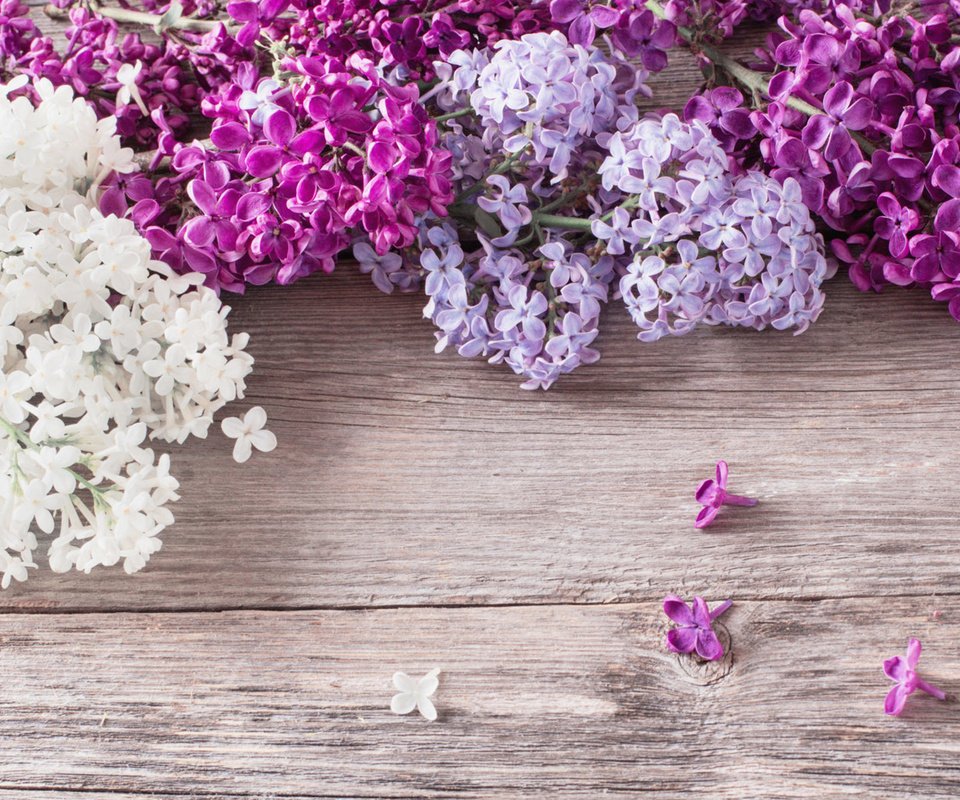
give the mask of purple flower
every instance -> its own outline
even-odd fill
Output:
[[[677,623],[678,627],[667,632],[666,645],[672,652],[687,654],[695,651],[704,660],[715,661],[724,657],[724,649],[712,627],[712,622],[732,606],[732,600],[725,600],[711,612],[703,597],[695,596],[692,603],[692,609],[680,596],[670,595],[663,600],[663,609],[668,618]]]
[[[825,95],[823,101],[824,114],[818,114],[810,118],[803,130],[802,139],[807,146],[817,149],[822,149],[827,159],[837,159],[845,155],[852,145],[851,131],[860,131],[867,127],[873,116],[873,104],[867,97],[859,96],[848,82],[842,81],[831,88]]]
[[[691,97],[684,109],[684,118],[688,121],[699,120],[707,124],[721,143],[727,140],[747,139],[753,136],[756,131],[748,110],[742,107],[744,97],[737,89],[730,87],[718,87],[702,94]]]
[[[707,527],[714,521],[722,505],[753,506],[759,503],[757,499],[730,494],[726,490],[728,475],[728,464],[722,460],[716,464],[716,479],[707,479],[700,485],[695,494],[696,501],[703,506],[696,519],[695,528],[702,529]]]
[[[535,290],[528,295],[528,290],[525,285],[519,284],[512,287],[508,292],[507,299],[510,307],[499,312],[496,317],[494,323],[497,329],[502,332],[507,332],[520,325],[524,336],[528,340],[538,341],[542,340],[546,334],[546,328],[540,316],[548,310],[548,303],[545,296],[539,291]]]
[[[906,255],[908,251],[908,243],[907,234],[917,228],[919,223],[919,216],[916,211],[908,206],[901,206],[893,194],[886,192],[877,197],[877,205],[881,213],[875,223],[875,232],[885,239],[889,240],[889,253],[896,258],[900,258]]]
[[[522,184],[511,186],[507,178],[502,175],[493,175],[487,178],[487,183],[494,188],[493,196],[481,196],[477,201],[478,205],[484,210],[492,214],[497,214],[504,227],[509,234],[530,223],[532,216],[530,209],[524,204],[528,202],[526,187]]]
[[[947,696],[944,691],[926,682],[920,678],[915,670],[921,654],[921,642],[915,638],[910,638],[905,656],[895,656],[884,661],[883,668],[885,675],[897,684],[890,689],[885,699],[884,708],[886,714],[896,716],[900,715],[904,709],[908,697],[918,689],[940,700],[946,700]]]

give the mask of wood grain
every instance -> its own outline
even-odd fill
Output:
[[[722,620],[729,651],[725,661],[701,666],[663,651],[666,621],[657,604],[489,609],[415,609],[339,612],[64,615],[6,617],[0,656],[5,700],[0,722],[0,788],[19,785],[141,793],[156,796],[190,787],[244,796],[469,797],[556,797],[641,796],[675,798],[699,791],[712,798],[954,798],[960,793],[960,706],[915,694],[901,719],[886,718],[881,705],[889,683],[880,670],[882,659],[902,650],[909,634],[923,636],[925,675],[953,692],[960,687],[960,652],[955,641],[960,599],[939,601],[940,620],[932,620],[930,603],[909,598],[885,601],[882,616],[874,600],[738,603]],[[391,675],[397,668],[415,675],[441,667],[437,723],[390,714]]]
[[[234,327],[250,331],[257,363],[247,403],[265,406],[281,446],[238,468],[221,434],[171,450],[184,495],[162,550],[135,579],[114,570],[55,576],[44,570],[0,595],[0,797],[15,800],[139,800],[143,798],[596,798],[602,796],[676,798],[696,792],[720,800],[853,797],[884,800],[960,797],[960,706],[916,695],[901,719],[884,718],[882,662],[915,634],[924,641],[923,674],[953,692],[960,691],[960,567],[953,495],[957,443],[959,327],[921,292],[861,296],[841,276],[830,285],[823,319],[804,336],[706,329],[680,340],[640,345],[622,307],[604,312],[601,362],[567,377],[548,393],[523,393],[507,370],[432,352],[432,328],[420,317],[421,297],[381,295],[349,265],[289,288],[263,288],[235,300]],[[671,591],[737,601],[720,626],[731,653],[720,664],[704,665],[665,652],[659,599]],[[731,462],[731,489],[762,498],[760,507],[729,512],[708,534],[693,532],[693,490],[720,456]],[[438,723],[388,713],[392,671],[422,672],[442,667]],[[676,53],[650,105],[678,108],[700,80],[691,57]],[[747,54],[763,33],[751,28],[730,47]]]
[[[132,580],[118,570],[55,577],[42,570],[0,596],[7,610],[267,608],[635,601],[661,597],[667,587],[753,598],[803,598],[960,592],[954,507],[946,498],[954,471],[958,390],[954,356],[960,333],[943,308],[918,294],[861,295],[836,278],[822,320],[802,336],[711,329],[652,345],[638,343],[622,309],[608,308],[598,366],[583,368],[546,393],[523,393],[508,370],[431,351],[431,326],[418,318],[419,297],[382,296],[349,268],[290,289],[263,289],[237,302],[234,325],[250,331],[257,361],[249,401],[266,407],[281,446],[237,468],[221,434],[174,450],[175,468],[184,481],[177,523],[144,573]],[[694,489],[721,456],[731,463],[733,489],[762,498],[756,509],[732,510],[706,534],[693,532]]]

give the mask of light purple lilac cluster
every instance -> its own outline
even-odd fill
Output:
[[[600,140],[609,153],[599,169],[606,191],[620,193],[620,203],[608,218],[593,221],[593,235],[606,243],[609,252],[634,254],[620,282],[620,292],[644,342],[690,332],[699,322],[745,327],[805,330],[819,315],[825,299],[820,287],[836,268],[822,254],[823,243],[801,199],[799,185],[791,178],[782,183],[755,170],[735,177],[729,173],[725,152],[703,122],[684,123],[671,113],[661,118],[642,119]]]
[[[437,67],[443,81],[435,96],[439,109],[453,114],[467,103],[470,113],[449,120],[444,142],[454,157],[457,198],[450,211],[462,231],[477,230],[466,242],[453,226],[425,217],[418,264],[405,267],[394,260],[392,274],[402,274],[419,265],[429,301],[423,313],[437,324],[438,350],[454,346],[461,355],[505,364],[524,378],[523,388],[548,388],[559,376],[600,357],[592,345],[597,336],[600,311],[615,275],[615,260],[601,251],[589,234],[589,216],[597,206],[597,165],[602,156],[595,139],[634,107],[635,97],[646,95],[645,73],[594,48],[569,43],[562,33],[529,34],[516,41],[501,41],[490,51],[459,52],[450,57],[451,68]],[[353,251],[369,271],[376,271],[365,248]],[[582,211],[584,219],[554,216],[553,211]]]
[[[762,168],[778,180],[795,179],[811,212],[837,233],[830,242],[835,255],[849,266],[850,279],[862,290],[914,285],[925,287],[935,299],[947,301],[950,313],[960,321],[960,51],[955,44],[960,33],[959,10],[944,3],[928,3],[911,12],[868,15],[847,4],[835,4],[822,13],[804,10],[796,21],[780,20],[785,37],[767,55],[766,75],[735,64],[728,72],[755,97],[769,96],[751,111],[738,91],[717,88],[689,101],[685,118],[708,123],[740,166]],[[719,58],[719,67],[731,67]]]
[[[805,329],[817,316],[824,300],[819,286],[831,271],[795,183],[782,184],[758,173],[731,178],[725,152],[703,124],[686,125],[674,115],[639,119],[636,101],[648,93],[641,74],[617,56],[573,43],[556,31],[498,43],[492,51],[460,51],[436,69],[442,80],[431,99],[447,117],[442,141],[451,153],[456,195],[448,222],[431,213],[423,217],[417,246],[401,253],[379,254],[362,241],[353,253],[380,286],[413,286],[421,274],[429,301],[424,312],[437,326],[438,351],[452,346],[462,355],[505,364],[524,378],[524,388],[547,388],[561,375],[600,357],[595,347],[600,311],[619,283],[624,303],[641,328],[640,338],[649,342],[667,333],[684,333],[698,323]]]

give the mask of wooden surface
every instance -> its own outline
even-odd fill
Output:
[[[130,578],[117,569],[55,577],[45,570],[0,595],[0,795],[15,800],[183,798],[657,797],[757,798],[955,798],[960,795],[960,705],[915,695],[902,719],[884,718],[882,662],[915,635],[924,640],[923,673],[952,693],[960,690],[960,565],[955,500],[960,328],[923,294],[858,295],[841,276],[830,285],[824,317],[804,336],[713,329],[649,346],[638,343],[623,308],[606,310],[599,365],[580,369],[547,393],[522,393],[510,371],[434,352],[418,296],[384,296],[346,267],[288,289],[264,288],[236,301],[232,325],[250,331],[257,363],[247,403],[266,407],[280,447],[237,467],[221,434],[174,450],[174,468],[183,483],[176,524],[143,574]],[[719,664],[703,665],[666,653],[660,599],[670,591],[736,601],[720,627],[730,653]],[[709,532],[695,532],[693,490],[720,456],[731,462],[731,489],[762,498],[757,509],[729,509]],[[437,723],[389,713],[392,672],[422,673],[441,667]],[[664,105],[693,89],[696,73],[682,60],[660,83]]]

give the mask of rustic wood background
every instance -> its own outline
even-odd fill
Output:
[[[350,268],[285,289],[265,287],[234,301],[233,325],[250,331],[257,364],[247,403],[266,407],[280,447],[237,467],[220,433],[175,450],[175,469],[183,484],[176,524],[144,573],[132,578],[115,569],[56,577],[43,571],[0,595],[0,795],[11,800],[135,800],[142,798],[680,797],[695,791],[711,798],[956,798],[960,793],[960,705],[915,695],[902,719],[884,717],[882,661],[917,636],[924,641],[923,672],[951,692],[960,690],[960,590],[955,501],[960,328],[920,291],[861,296],[840,276],[830,285],[823,319],[804,336],[707,329],[683,339],[642,346],[621,307],[606,310],[600,365],[579,370],[547,393],[522,393],[508,370],[432,352],[431,326],[420,318],[420,297],[382,295]],[[720,626],[730,651],[721,663],[705,665],[666,653],[660,599],[669,592],[736,601]],[[762,498],[757,509],[729,509],[709,532],[695,532],[693,490],[721,456],[731,463],[733,490]],[[441,667],[438,723],[389,713],[393,671],[419,674]],[[677,105],[694,87],[697,72],[679,56],[656,84],[662,105]]]

